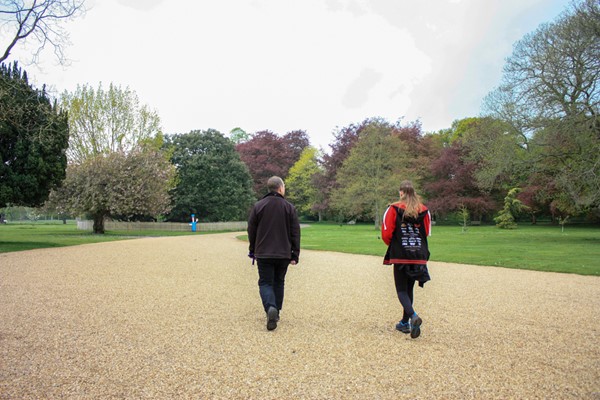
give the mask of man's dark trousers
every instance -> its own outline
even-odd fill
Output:
[[[261,299],[266,313],[270,307],[275,307],[281,311],[284,297],[284,290],[285,278],[290,260],[288,259],[257,259],[259,278],[258,285]]]

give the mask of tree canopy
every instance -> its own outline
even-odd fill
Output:
[[[315,184],[315,179],[318,174],[322,173],[322,169],[318,163],[318,152],[313,146],[308,146],[303,151],[298,161],[290,168],[286,183],[286,197],[293,203],[300,214],[310,216],[318,214],[318,209],[314,206],[320,201],[320,195],[318,188]]]
[[[16,62],[9,66],[0,64],[0,208],[9,203],[26,206],[40,206],[47,198],[50,190],[60,184],[65,175],[67,160],[65,153],[68,143],[69,132],[66,113],[58,110],[55,104],[52,104],[43,87],[40,91],[28,84],[27,74],[18,67]]]
[[[309,145],[309,139],[307,135],[304,131],[293,131],[281,136],[279,136],[270,131],[260,131],[252,135],[250,139],[244,142],[237,144],[236,149],[240,155],[241,159],[247,166],[253,179],[253,187],[256,197],[261,197],[266,191],[266,183],[268,178],[275,175],[285,179],[289,170],[300,157],[303,149]]]
[[[140,103],[134,91],[111,84],[106,92],[100,83],[97,91],[87,85],[80,86],[72,93],[64,92],[61,97],[61,107],[69,112],[70,140],[67,154],[70,162],[63,187],[53,197],[53,203],[59,210],[90,215],[94,218],[94,233],[104,233],[104,217],[129,220],[151,216],[155,217],[170,210],[169,190],[174,186],[175,167],[169,163],[168,156],[160,151],[163,141],[158,114]]]
[[[236,127],[231,130],[229,134],[229,137],[232,142],[237,145],[238,144],[246,141],[250,139],[250,136],[246,131],[239,127]]]
[[[104,219],[108,217],[118,217],[129,220],[141,215],[157,216],[167,213],[170,209],[169,190],[174,186],[175,168],[163,154],[155,149],[139,147],[128,153],[114,152],[89,158],[79,164],[71,164],[67,170],[67,176],[61,188],[54,192],[51,201],[59,210],[64,210],[74,214],[88,214],[94,219],[94,233],[104,234]]]
[[[404,179],[416,179],[409,171],[410,161],[410,149],[399,137],[392,135],[393,129],[391,125],[385,121],[378,119],[372,121],[366,126],[339,170],[336,177],[339,186],[332,192],[331,203],[337,213],[348,217],[371,218],[378,225],[386,205],[392,202],[397,196],[399,184]]]
[[[484,108],[486,113],[510,125],[513,130],[518,133],[523,147],[527,149],[528,176],[536,177],[529,184],[554,188],[547,193],[553,209],[572,215],[600,208],[600,117],[600,4],[595,0],[581,0],[575,2],[552,23],[544,24],[515,44],[513,53],[507,60],[501,85],[485,99]]]
[[[432,161],[431,166],[432,179],[423,186],[428,198],[428,205],[431,211],[437,215],[444,216],[452,212],[457,212],[464,208],[473,216],[477,218],[495,209],[496,205],[493,199],[486,193],[478,188],[475,176],[477,165],[473,162],[468,161],[465,155],[467,150],[461,142],[457,141],[449,147],[443,149],[440,157]]]
[[[320,162],[323,168],[323,172],[315,176],[314,182],[320,194],[320,200],[315,204],[314,208],[322,213],[327,213],[331,214],[330,202],[332,193],[338,186],[336,178],[337,172],[341,167],[343,163],[349,155],[351,150],[358,140],[360,134],[371,119],[367,119],[359,124],[351,124],[345,127],[339,128],[333,133],[334,140],[329,146],[331,151],[322,155]]]
[[[88,85],[78,85],[75,91],[70,93],[66,91],[61,95],[61,107],[69,112],[70,136],[68,154],[70,162],[79,163],[89,158],[102,154],[108,154],[114,152],[129,152],[141,143],[156,141],[158,147],[162,142],[162,134],[159,115],[147,105],[141,104],[136,93],[128,87],[124,88],[110,83],[108,90],[103,89],[101,82],[96,89]]]
[[[330,152],[322,154],[311,147],[306,132],[299,130],[280,135],[268,130],[250,134],[240,128],[231,129],[228,139],[215,130],[194,131],[169,137],[164,149],[179,173],[179,181],[171,193],[175,202],[168,219],[187,222],[192,212],[204,221],[244,219],[251,202],[266,193],[266,180],[273,175],[281,176],[288,184],[287,196],[305,217],[352,218],[378,221],[386,204],[396,199],[399,181],[411,179],[436,217],[461,213],[465,226],[467,217],[489,221],[500,212],[511,223],[506,206],[507,197],[514,204],[521,204],[534,221],[541,215],[565,221],[571,216],[584,216],[595,221],[600,221],[600,120],[598,116],[600,95],[600,3],[596,0],[574,0],[564,13],[519,40],[506,61],[499,86],[485,98],[481,115],[454,121],[451,127],[435,132],[423,133],[420,121],[391,123],[377,116],[335,130]],[[107,89],[85,85],[61,96],[61,112],[52,105],[43,91],[25,90],[26,74],[4,68],[5,85],[0,93],[2,155],[0,201],[9,202],[28,201],[39,202],[50,187],[56,186],[64,169],[64,143],[66,132],[66,111],[71,134],[67,156],[73,165],[83,166],[138,152],[143,149],[159,150],[163,141],[158,114],[141,103],[134,92],[111,84]],[[110,213],[117,218],[130,218],[132,214],[124,208],[124,214]],[[18,120],[25,111],[36,118]],[[61,3],[48,0],[34,4]],[[45,134],[34,137],[35,129]]]
[[[254,200],[252,189],[252,179],[246,166],[241,161],[232,141],[226,138],[219,132],[215,130],[199,131],[195,130],[185,134],[179,134],[167,137],[165,144],[171,154],[171,161],[177,168],[179,177],[177,185],[172,192],[174,205],[167,218],[172,221],[188,221],[192,213],[202,221],[219,221],[246,220],[249,208]]]

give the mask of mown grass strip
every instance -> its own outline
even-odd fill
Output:
[[[545,225],[524,225],[512,230],[505,230],[492,226],[483,226],[471,227],[463,234],[460,226],[434,226],[429,241],[432,261],[437,261],[558,272],[575,273],[585,275],[600,275],[600,227],[592,226],[567,226],[563,233],[559,226]],[[311,226],[302,230],[302,247],[307,249],[336,251],[348,253],[374,255],[383,257],[386,247],[380,238],[380,233],[371,225],[355,225],[311,224]]]
[[[493,226],[482,226],[470,227],[464,234],[460,226],[434,226],[429,240],[431,253],[431,260],[436,261],[557,272],[571,273],[600,276],[600,226],[567,226],[563,233],[559,226],[547,225],[524,225],[512,230],[503,230]],[[386,247],[380,238],[380,233],[371,225],[313,224],[302,230],[302,248],[314,250],[333,251],[355,254],[364,254],[384,257]]]

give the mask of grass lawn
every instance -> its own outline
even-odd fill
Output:
[[[103,235],[96,235],[88,231],[77,230],[76,222],[70,222],[66,225],[61,222],[54,223],[13,223],[0,225],[0,253],[27,250],[41,248],[46,248],[67,246],[91,243],[103,242],[129,239],[138,237],[157,236],[173,236],[195,234],[200,233],[184,232],[148,231],[108,231]]]
[[[600,276],[600,226],[566,226],[564,233],[559,226],[539,225],[520,225],[516,230],[504,230],[491,226],[475,226],[462,233],[460,226],[434,226],[430,239],[431,260],[436,261],[571,273]],[[104,235],[95,235],[90,232],[77,230],[75,223],[66,224],[16,224],[0,225],[0,253],[42,248],[55,247],[119,240],[148,236],[169,236],[218,233],[213,231],[204,233],[152,231],[109,231]],[[323,223],[314,223],[302,230],[302,248],[379,256],[383,259],[386,247],[379,237],[379,232],[371,225],[342,225]]]
[[[471,227],[463,234],[460,226],[434,226],[429,241],[432,261],[437,261],[547,271],[572,273],[600,276],[600,227],[566,226],[564,233],[558,226],[542,226],[520,225],[516,230],[505,230],[492,226],[481,226]],[[302,230],[302,248],[317,250],[328,250],[348,253],[376,255],[383,257],[387,248],[379,237],[380,233],[371,225],[353,225],[314,224]]]

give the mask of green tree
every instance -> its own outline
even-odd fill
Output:
[[[60,184],[65,175],[67,160],[65,153],[68,143],[69,132],[66,113],[60,111],[51,102],[44,89],[38,91],[29,85],[26,72],[22,71],[15,62],[12,66],[0,65],[0,208],[10,203],[27,206],[40,206],[47,198],[50,190]]]
[[[232,142],[237,145],[238,144],[248,141],[251,137],[247,132],[242,129],[238,127],[236,127],[230,131],[229,137]]]
[[[577,0],[552,23],[544,24],[515,44],[513,53],[507,60],[501,85],[485,99],[485,112],[506,122],[524,138],[523,142],[529,151],[530,173],[545,174],[554,190],[557,204],[575,209],[578,213],[600,207],[600,117],[600,4],[595,0]]]
[[[70,140],[67,155],[70,161],[64,190],[59,191],[53,203],[59,212],[86,213],[94,217],[94,233],[104,233],[104,218],[108,217],[130,219],[163,213],[170,209],[168,191],[173,186],[175,170],[169,163],[167,155],[159,151],[163,141],[158,114],[141,104],[134,91],[111,84],[106,92],[101,83],[96,91],[88,85],[78,86],[74,93],[64,92],[61,97],[61,107],[69,113]]]
[[[517,227],[516,218],[521,212],[527,208],[517,197],[520,190],[518,188],[514,188],[509,190],[504,200],[504,208],[500,211],[498,216],[494,219],[498,227],[504,229],[513,229]]]
[[[286,181],[286,197],[293,203],[300,214],[311,216],[320,213],[314,211],[314,206],[319,200],[319,192],[314,183],[315,175],[322,172],[318,162],[318,150],[311,146],[307,146],[302,152],[299,160],[290,168]]]
[[[156,216],[166,213],[170,210],[169,190],[173,187],[176,174],[175,168],[162,152],[149,148],[139,147],[128,153],[114,152],[89,158],[80,164],[71,164],[67,170],[67,176],[61,188],[52,193],[51,202],[60,208],[75,214],[86,214],[91,216],[94,222],[93,231],[98,234],[104,234],[104,220],[108,217],[121,216],[128,220],[143,214]]]
[[[453,121],[452,125],[450,129],[448,139],[450,144],[457,140],[462,140],[466,132],[472,129],[479,123],[479,119],[475,117],[470,117],[462,119]]]
[[[464,128],[459,139],[466,151],[465,161],[473,163],[477,166],[474,175],[478,187],[485,192],[504,191],[508,188],[521,183],[526,179],[528,172],[528,145],[522,141],[523,137],[506,122],[489,117],[482,118],[468,118],[467,126],[460,124]]]
[[[385,206],[398,197],[398,185],[404,179],[418,180],[409,171],[410,163],[407,153],[408,149],[398,137],[392,136],[392,127],[385,121],[378,120],[371,122],[362,132],[357,142],[339,170],[336,177],[339,187],[334,190],[331,199],[331,206],[337,213],[347,217],[370,218],[374,221],[375,226],[379,226]]]
[[[75,91],[71,93],[65,91],[61,96],[61,108],[68,110],[70,133],[69,148],[67,154],[70,162],[79,163],[101,154],[108,154],[114,152],[128,152],[134,149],[138,144],[155,141],[157,146],[162,142],[162,134],[159,115],[146,105],[141,104],[136,93],[127,87],[124,89],[111,83],[108,90],[104,90],[100,82],[97,90],[87,85],[78,85]]]
[[[167,218],[173,221],[188,221],[192,212],[202,221],[219,221],[246,220],[249,208],[255,199],[252,188],[252,179],[246,165],[241,161],[232,141],[223,136],[220,132],[211,129],[206,131],[192,131],[186,134],[179,134],[167,138],[166,145],[172,153],[171,160],[178,170],[179,180],[177,185],[173,192],[174,207]]]

